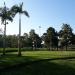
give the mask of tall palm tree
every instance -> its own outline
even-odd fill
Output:
[[[23,10],[23,1],[22,4],[18,5],[14,5],[11,9],[14,14],[20,13],[19,14],[19,33],[18,46],[18,56],[21,56],[21,15],[23,14],[28,17],[29,17],[29,15],[27,11]]]
[[[7,20],[11,21],[12,22],[13,21],[13,17],[14,17],[9,9],[9,8],[6,7],[5,2],[4,3],[4,7],[2,7],[0,8],[0,12],[1,24],[5,25],[4,26],[4,34],[3,47],[3,55],[5,55],[6,41],[5,43],[6,35],[6,25],[8,24]]]

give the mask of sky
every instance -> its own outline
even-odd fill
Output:
[[[20,4],[21,2],[25,3],[23,5],[23,9],[28,11],[28,12],[30,16],[30,18],[26,17],[27,16],[22,15],[21,19],[22,17],[22,21],[21,28],[22,29],[21,33],[23,36],[23,33],[30,33],[28,32],[32,29],[34,29],[37,34],[41,35],[46,32],[47,28],[52,27],[56,29],[56,31],[59,31],[61,28],[63,23],[65,23],[69,24],[72,28],[74,33],[75,33],[75,0],[4,0],[0,0],[0,7],[3,7],[4,5],[4,1],[5,1],[7,7],[11,8],[12,6],[16,4]],[[10,21],[9,24],[7,26],[7,30],[6,34],[9,35],[18,34],[19,20],[18,22],[19,18],[19,15],[17,14],[13,20],[12,24]],[[1,25],[1,20],[0,23],[0,28],[4,29],[3,28],[3,25]],[[41,27],[41,28],[39,27],[40,25]]]

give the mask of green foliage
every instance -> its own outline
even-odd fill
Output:
[[[43,37],[45,44],[49,49],[50,51],[51,47],[52,49],[54,45],[55,46],[57,47],[58,46],[58,42],[57,33],[54,28],[50,27],[47,29],[47,33],[44,34]]]
[[[23,12],[23,3],[19,5],[13,5],[11,8],[11,10],[14,16],[15,15],[18,13],[20,13],[26,15],[28,18],[29,16],[29,15],[27,11],[25,9]]]
[[[38,34],[35,33],[35,30],[32,29],[29,33],[29,38],[30,38],[32,42],[32,46],[35,48],[40,48],[41,47],[41,43],[42,41]]]
[[[60,41],[65,47],[66,45],[66,49],[67,51],[67,47],[69,43],[70,41],[71,43],[71,39],[73,35],[72,31],[72,27],[71,29],[70,25],[66,24],[64,24],[63,23],[62,28],[59,33],[59,37],[62,38]]]
[[[4,23],[5,21],[6,20],[13,21],[13,17],[11,12],[10,9],[5,6],[3,7],[1,7],[0,10],[0,15],[2,23],[3,24],[6,24]]]
[[[6,36],[6,47],[17,48],[18,46],[18,42],[17,44],[18,40],[18,36],[14,35],[10,35]]]
[[[69,43],[75,45],[75,35],[74,33],[70,39],[72,41]]]
[[[61,29],[59,34],[61,35],[59,36],[65,39],[68,38],[68,39],[72,37],[72,27],[71,29],[70,25],[66,24],[63,24],[62,27],[62,29]]]

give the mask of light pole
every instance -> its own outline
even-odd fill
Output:
[[[41,26],[39,26],[39,35],[41,38]]]

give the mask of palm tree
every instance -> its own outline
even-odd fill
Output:
[[[20,13],[19,14],[19,33],[18,46],[18,56],[21,56],[21,15],[23,14],[28,17],[29,17],[29,15],[27,11],[23,10],[23,1],[21,5],[20,3],[19,7],[18,5],[14,5],[11,9],[14,14]]]
[[[7,20],[11,21],[12,23],[14,15],[12,15],[11,10],[10,12],[9,8],[6,7],[5,2],[4,3],[4,7],[1,7],[0,10],[0,14],[1,22],[3,23],[0,23],[4,25],[4,34],[3,47],[3,55],[5,55],[6,41],[5,43],[6,35],[6,25],[8,24]]]

